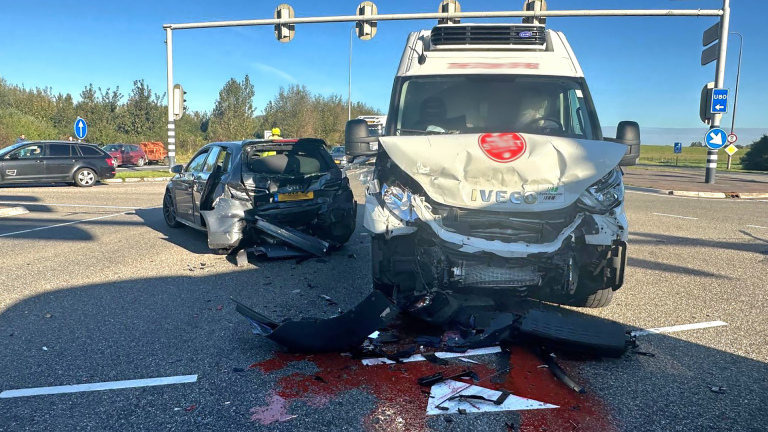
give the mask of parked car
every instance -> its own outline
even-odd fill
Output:
[[[109,154],[95,146],[64,141],[22,142],[0,149],[0,184],[31,182],[73,182],[80,187],[89,187],[100,180],[113,178],[115,174],[115,167],[113,159]]]
[[[117,166],[128,165],[134,165],[140,167],[144,166],[149,160],[143,149],[139,145],[123,144],[110,144],[103,147],[102,149],[111,155],[117,160]]]
[[[341,167],[345,167],[347,164],[347,159],[345,150],[345,146],[337,146],[333,147],[330,153],[335,163]]]
[[[168,183],[163,202],[164,217],[167,224],[175,228],[183,224],[208,232],[208,246],[213,249],[232,249],[241,245],[244,239],[247,243],[273,245],[288,237],[311,247],[322,241],[321,249],[346,243],[355,230],[356,206],[348,179],[334,162],[321,139],[270,139],[212,143],[205,146],[194,155],[186,166],[178,165],[171,168],[176,175]]]

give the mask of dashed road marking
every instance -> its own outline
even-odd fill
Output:
[[[768,227],[759,226],[755,225],[745,225],[748,227],[763,229],[768,229]]]
[[[107,382],[59,386],[9,390],[4,391],[0,394],[0,398],[12,398],[33,396],[97,391],[143,387],[166,385],[186,383],[192,383],[197,381],[199,375],[187,375],[183,376],[178,376],[131,380]]]
[[[27,233],[41,230],[72,225],[80,223],[110,218],[124,215],[135,214],[134,211],[125,211],[127,212],[116,213],[108,215],[74,221],[58,224],[14,232],[10,233],[0,234],[0,237],[4,237]],[[145,209],[160,208],[158,207],[151,207]]]
[[[667,214],[657,213],[652,213],[655,215],[669,217],[685,219],[694,220],[698,220],[698,218],[692,217],[683,216]]]
[[[631,332],[631,336],[641,336],[653,334],[667,333],[691,330],[708,328],[728,325],[727,323],[720,321],[714,321],[710,322],[706,322],[673,326],[640,330]]]

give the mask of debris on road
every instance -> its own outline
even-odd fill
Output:
[[[338,304],[330,297],[326,295],[322,295],[322,294],[318,296],[327,302],[327,304],[331,306],[337,306]]]
[[[185,410],[183,411],[190,412],[196,409],[197,408],[196,405],[191,405],[183,409]]]
[[[710,390],[711,392],[721,394],[725,394],[726,392],[726,387],[714,386],[710,388]]]
[[[51,313],[47,313],[43,316],[46,318],[51,318],[53,315]]]
[[[372,332],[384,327],[397,315],[397,307],[379,291],[374,291],[356,306],[343,314],[339,316],[327,319],[307,318],[296,321],[286,321],[279,323],[232,299],[237,306],[236,311],[247,318],[253,325],[252,329],[254,333],[268,338],[292,351],[309,353],[322,352],[341,352],[353,350],[361,345]]]
[[[560,366],[556,361],[554,353],[547,355],[540,351],[539,351],[542,358],[545,362],[548,369],[557,379],[573,390],[580,394],[586,394],[586,389],[574,381]]]
[[[473,379],[475,382],[480,380],[476,373],[470,370],[467,370],[460,373],[449,376],[444,376],[443,372],[439,372],[435,374],[423,377],[418,378],[417,383],[422,386],[430,387],[441,382],[448,380],[454,380],[458,378],[464,378]]]

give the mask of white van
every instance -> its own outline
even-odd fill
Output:
[[[351,120],[346,127],[347,154],[360,154],[362,149],[375,153],[377,160],[367,191],[364,225],[372,233],[373,285],[411,313],[430,321],[445,323],[465,307],[491,308],[526,298],[584,307],[603,307],[623,284],[626,261],[627,220],[623,206],[624,188],[620,165],[634,164],[639,154],[639,126],[633,122],[620,122],[616,138],[604,138],[581,68],[564,35],[537,24],[446,24],[409,35],[394,84],[384,136],[371,137],[365,120]]]

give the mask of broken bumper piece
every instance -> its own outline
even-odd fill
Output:
[[[312,236],[303,233],[294,229],[279,226],[268,222],[262,218],[256,217],[254,227],[300,250],[316,256],[321,256],[325,255],[329,247],[329,243]],[[266,250],[264,253],[268,256],[270,255]]]
[[[349,351],[360,346],[369,334],[385,326],[394,319],[398,312],[398,308],[379,291],[374,291],[356,306],[342,315],[327,319],[305,318],[295,321],[287,321],[279,323],[261,314],[233,299],[236,305],[236,311],[246,317],[252,324],[254,333],[265,337],[294,352],[306,353],[337,352]]]

